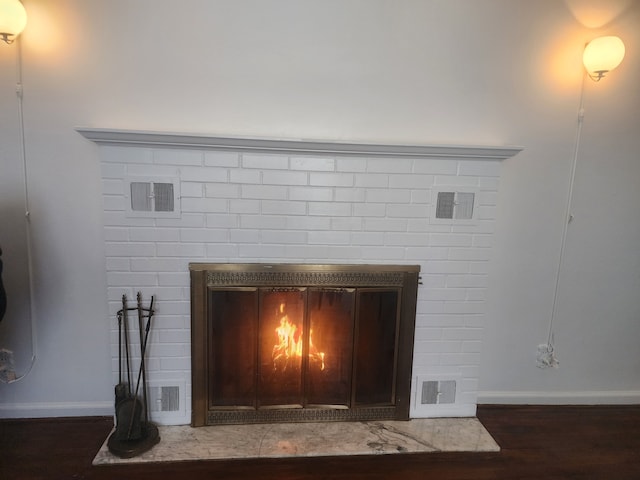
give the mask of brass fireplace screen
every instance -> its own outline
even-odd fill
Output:
[[[237,264],[206,264],[190,263],[191,283],[192,396],[192,425],[279,422],[408,419],[416,302],[419,266],[379,265]]]

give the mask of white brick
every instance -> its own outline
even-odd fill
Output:
[[[427,262],[423,270],[425,273],[436,274],[464,274],[468,273],[469,267],[469,263],[464,261],[448,261],[432,260]]]
[[[317,244],[329,245],[334,244],[346,245],[350,244],[351,237],[349,232],[324,231],[316,232],[318,231],[313,231],[308,233],[308,244],[312,245]]]
[[[228,234],[227,230],[221,229],[199,228],[201,229],[182,229],[180,232],[180,241],[187,243],[211,243],[228,242]]]
[[[458,353],[462,352],[462,341],[449,341],[439,340],[437,341],[420,341],[415,343],[416,351],[418,351],[422,354],[427,353]]]
[[[240,197],[240,189],[239,185],[233,184],[225,184],[219,183],[211,184],[212,183],[205,185],[205,196],[211,198],[226,198],[231,199]]]
[[[386,158],[374,158],[372,159],[367,159],[367,172],[378,173],[376,172],[391,173],[411,173],[412,169],[412,160],[408,159]]]
[[[417,173],[439,175],[455,175],[457,172],[457,162],[450,160],[428,159],[414,159],[413,173]]]
[[[238,245],[232,244],[221,243],[215,244],[216,243],[206,244],[207,260],[208,262],[212,259],[216,259],[219,261],[231,262],[231,259],[237,258],[239,249]]]
[[[424,218],[409,218],[407,225],[407,232],[428,232],[433,230],[430,223],[428,219]]]
[[[395,174],[389,176],[389,188],[414,189],[421,188],[428,189],[434,182],[434,176],[430,175],[416,174],[401,175]]]
[[[362,188],[335,188],[334,199],[339,202],[364,202],[366,198],[366,189]]]
[[[303,232],[299,231],[295,232],[288,231],[268,230],[263,230],[261,233],[261,240],[263,243],[282,244],[302,244],[307,243],[307,232]]]
[[[342,158],[336,158],[336,171],[341,172],[366,172],[366,158],[360,158],[344,157]]]
[[[130,262],[129,258],[121,257],[114,258],[106,258],[106,270],[111,272],[116,271],[122,272],[126,272],[130,270]]]
[[[174,165],[162,165],[132,164],[126,164],[126,176],[147,178],[152,177],[177,177],[179,173],[179,169]],[[192,166],[187,168],[193,168]]]
[[[104,146],[100,148],[101,160],[106,162],[131,163],[152,163],[152,150],[145,148],[137,148],[113,146]]]
[[[364,229],[367,231],[394,232],[405,232],[407,228],[407,219],[371,218],[364,218]]]
[[[215,182],[224,183],[228,182],[228,170],[224,168],[209,167],[205,168],[199,167],[182,167],[180,170],[180,177],[182,182],[190,182],[217,183]]]
[[[288,198],[291,200],[316,201],[333,201],[333,191],[331,188],[313,187],[290,187],[288,190],[289,194]]]
[[[105,246],[106,257],[140,257],[155,256],[156,248],[155,244],[151,243],[116,243],[109,242]]]
[[[369,260],[378,260],[393,261],[402,260],[406,258],[403,247],[382,247],[362,246],[362,258]]]
[[[427,206],[421,205],[392,204],[391,204],[386,206],[386,212],[387,216],[391,217],[406,218],[424,218],[429,216],[429,210]]]
[[[484,191],[497,191],[499,187],[499,180],[498,178],[494,178],[480,177],[479,180],[478,184],[481,190]]]
[[[487,275],[473,275],[448,275],[446,282],[447,287],[475,288],[487,287]]]
[[[469,288],[468,287],[467,292],[466,300],[471,301],[485,301],[486,299],[486,289],[482,288]]]
[[[462,288],[433,288],[428,290],[425,294],[425,298],[429,301],[462,301],[466,300],[467,296],[467,290]]]
[[[101,162],[100,164],[101,176],[103,180],[108,179],[116,179],[120,180],[126,176],[126,169],[125,165],[121,164],[109,163]]]
[[[182,212],[195,213],[224,212],[228,211],[228,201],[225,199],[203,198],[182,198]]]
[[[279,186],[263,185],[243,185],[241,188],[241,197],[244,199],[256,199],[279,200],[287,200],[287,189]]]
[[[440,365],[478,365],[480,361],[480,355],[477,353],[443,353],[440,357]]]
[[[353,215],[361,217],[384,217],[386,213],[386,208],[385,204],[381,203],[357,203],[353,205]]]
[[[244,168],[261,169],[274,169],[287,170],[289,164],[288,157],[285,156],[261,154],[243,154],[241,162]]]
[[[351,216],[351,204],[347,203],[323,202],[308,202],[308,215],[318,216],[316,215],[323,216],[325,215],[330,216]]]
[[[448,234],[430,233],[429,238],[428,245],[433,246],[465,247],[470,247],[472,242],[472,236],[463,234]]]
[[[483,312],[485,308],[485,302],[473,302],[463,301],[461,302],[446,302],[444,306],[444,313],[457,314],[479,314]]]
[[[331,218],[326,217],[291,216],[287,218],[286,226],[290,230],[329,230],[331,227]]]
[[[259,230],[229,230],[230,238],[230,242],[235,243],[260,243],[260,239],[261,239]]]
[[[188,265],[186,265],[183,271],[173,272],[162,272],[158,274],[158,285],[165,286],[180,286],[189,285],[190,279],[188,268]],[[163,260],[168,262],[168,259]]]
[[[230,167],[239,167],[239,161],[240,155],[236,152],[232,152],[215,151],[211,152],[204,152],[204,162],[205,166]]]
[[[429,247],[425,246],[423,247],[407,247],[407,256],[411,258],[420,258],[424,260],[446,260],[448,256],[449,249],[444,247]]]
[[[203,158],[204,160],[203,152],[195,150],[158,149],[153,151],[153,161],[155,164],[166,165],[182,165],[199,166],[203,164]]]
[[[352,232],[352,242],[354,245],[371,246],[380,246],[384,245],[384,234],[381,232]]]
[[[462,347],[462,352],[465,353],[479,353],[483,350],[481,348],[482,342],[480,341],[464,341]]]
[[[279,258],[286,258],[287,252],[289,247],[284,245],[277,245],[273,244],[265,245],[254,245],[245,244],[239,245],[238,254],[239,257],[245,259],[253,259],[257,262],[263,262],[268,260],[277,262]]]
[[[256,214],[260,213],[261,207],[261,202],[258,200],[229,200],[229,212],[237,214]]]
[[[402,233],[389,232],[385,234],[385,240],[386,244],[391,245],[418,246],[427,245],[429,236],[428,234],[416,233]]]
[[[328,248],[328,254],[327,258],[345,261],[347,260],[354,262],[361,258],[361,251],[360,247],[352,246],[341,246],[329,245]]]
[[[388,187],[388,182],[389,174],[357,174],[355,177],[355,187],[380,188],[384,188]]]
[[[476,194],[476,204],[484,206],[496,206],[498,201],[498,196],[497,192],[489,192],[481,191]]]
[[[205,253],[205,249],[204,244],[194,243],[162,243],[157,245],[157,255],[160,257],[180,257],[193,258],[204,257]]]
[[[204,184],[199,182],[181,182],[180,189],[180,194],[182,198],[189,197],[196,198],[200,198],[204,196]]]
[[[328,258],[328,247],[325,245],[292,245],[286,247],[287,256],[290,258],[296,258],[305,259],[306,262],[313,262],[321,259],[326,261]]]
[[[443,338],[443,333],[445,329],[441,328],[427,327],[416,327],[415,332],[415,342],[426,341],[430,341],[439,340]]]
[[[153,273],[133,273],[111,272],[107,272],[107,279],[108,285],[114,287],[121,286],[130,287],[156,285],[157,281],[157,276]]]
[[[264,200],[262,203],[262,213],[267,214],[301,215],[305,215],[307,212],[307,206],[305,202],[293,201],[272,201]]]
[[[291,185],[295,186],[300,185],[306,185],[308,180],[308,174],[304,172],[276,171],[264,171],[262,175],[262,183],[266,185]]]
[[[104,195],[125,195],[125,190],[124,181],[120,179],[102,179],[101,184],[102,182],[102,191]]]
[[[337,217],[331,219],[331,230],[340,230],[357,231],[362,230],[363,222],[362,218],[352,217]]]
[[[183,212],[179,218],[161,218],[155,219],[155,224],[159,227],[178,227],[182,228],[187,227],[200,227],[204,226],[205,216],[199,213],[185,213]]]
[[[451,248],[449,252],[449,260],[462,260],[485,261],[490,259],[490,249],[484,248]]]
[[[234,169],[229,171],[229,180],[231,183],[248,184],[260,184],[262,177],[260,170],[246,170],[240,169],[236,170]]]
[[[478,185],[478,178],[470,176],[446,176],[436,176],[434,181],[434,185],[439,186],[446,186],[469,187],[474,187]]]
[[[207,214],[206,217],[206,226],[209,228],[234,228],[238,226],[238,216],[234,214]],[[230,211],[234,207],[236,200],[230,202]],[[253,202],[258,207],[259,209],[259,202]]]
[[[268,216],[264,215],[244,215],[240,217],[240,226],[244,229],[269,229],[282,230],[286,229],[287,221],[287,217],[283,216],[271,215]]]
[[[325,186],[346,187],[354,186],[354,175],[351,173],[318,173],[312,172],[309,176],[309,184],[313,186]]]
[[[497,161],[462,160],[458,162],[458,175],[471,176],[497,177],[500,175],[501,167],[501,162]]]
[[[292,170],[319,171],[335,171],[335,161],[333,158],[313,157],[292,157],[290,160],[290,166]]]
[[[481,339],[482,333],[482,329],[476,328],[443,328],[443,334],[442,338],[446,340],[477,340]]]
[[[158,338],[161,343],[182,343],[186,344],[191,341],[190,334],[189,330],[182,330],[174,329],[172,330],[162,330],[158,332]]]
[[[131,260],[131,270],[135,272],[173,272],[188,271],[188,260],[180,258],[141,258],[139,259],[135,258]]]
[[[473,235],[472,240],[472,247],[479,247],[484,248],[493,246],[493,236],[490,234],[481,234],[477,235]]]
[[[191,357],[168,357],[166,358],[160,358],[160,369],[164,371],[185,371],[191,368]]]
[[[373,202],[392,203],[403,203],[407,204],[410,202],[411,194],[409,190],[387,189],[374,189],[372,188],[367,190],[366,195],[367,201]]]
[[[129,229],[122,227],[104,227],[104,237],[105,241],[112,241],[125,242],[129,240]]]
[[[415,190],[411,190],[411,204],[418,204],[431,205],[431,190],[417,190],[413,189]]]
[[[496,219],[497,207],[493,206],[479,206],[476,210],[477,218],[481,220],[491,220]]]
[[[163,228],[142,227],[138,228],[129,228],[129,237],[131,241],[148,242],[172,242],[179,241],[180,237],[180,230],[176,228]]]

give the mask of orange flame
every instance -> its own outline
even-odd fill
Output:
[[[290,321],[288,316],[285,312],[285,304],[281,303],[279,310],[280,318],[278,327],[275,330],[277,341],[273,348],[272,355],[272,361],[276,370],[286,370],[291,361],[302,358],[303,346],[303,340],[302,329],[298,334],[298,329],[296,325]],[[309,359],[319,364],[322,371],[325,367],[324,359],[325,357],[325,352],[318,352],[317,348],[313,345],[312,338],[313,331],[310,331],[309,344]]]

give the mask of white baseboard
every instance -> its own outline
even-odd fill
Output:
[[[98,416],[109,416],[114,414],[114,405],[113,401],[105,401],[101,402],[61,402],[6,404],[0,404],[0,418],[36,418],[59,417]]]
[[[478,404],[503,404],[558,405],[611,405],[640,404],[640,391],[637,390],[625,391],[570,391],[556,392],[522,391],[515,392],[507,391],[482,391],[478,392]]]
[[[423,405],[413,408],[410,412],[410,418],[443,418],[466,417],[474,417],[476,414],[476,405],[466,404],[441,404],[439,405]]]

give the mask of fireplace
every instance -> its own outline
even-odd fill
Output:
[[[191,263],[192,394],[192,425],[279,422],[409,419],[411,372],[419,266],[377,265],[241,264],[211,264]]]

